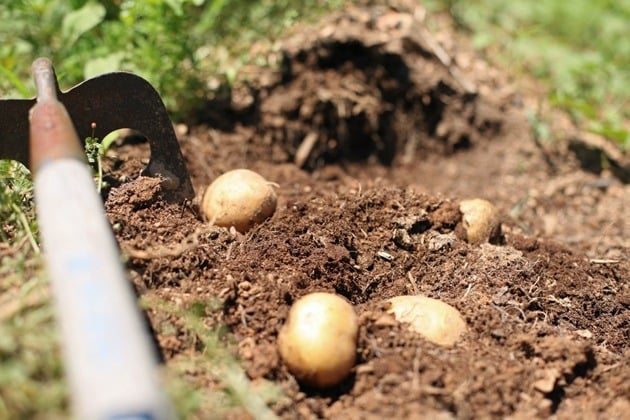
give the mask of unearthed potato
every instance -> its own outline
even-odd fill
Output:
[[[478,244],[487,242],[497,237],[500,233],[500,223],[497,210],[491,203],[483,199],[471,199],[461,201],[459,209],[463,215],[462,222],[463,226],[466,231],[467,241],[472,244]]]
[[[258,174],[246,169],[238,169],[227,172],[215,179],[213,183],[207,188],[203,196],[201,208],[206,219],[213,222],[216,226],[229,227],[233,226],[237,231],[244,233],[257,224],[262,222],[274,214],[277,204],[277,196],[271,184]]]
[[[463,333],[466,331],[466,323],[457,309],[439,300],[418,295],[414,296],[400,296],[389,299],[391,306],[387,312],[393,313],[395,318],[400,322],[409,324],[411,329],[425,337],[427,340],[439,345],[446,347],[452,347]]]
[[[278,336],[278,344],[280,353],[289,371],[301,382],[307,385],[322,388],[333,386],[344,380],[350,373],[355,363],[356,358],[358,331],[358,318],[351,304],[342,297],[334,294],[321,292],[307,295],[296,301],[291,308],[286,322],[281,329]]]

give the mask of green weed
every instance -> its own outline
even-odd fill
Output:
[[[42,264],[38,241],[38,232],[33,203],[33,185],[29,171],[21,164],[11,161],[0,161],[0,382],[0,418],[35,418],[45,412],[50,419],[66,417],[67,398],[65,382],[62,375],[57,333],[54,322],[52,305]]]
[[[22,164],[14,161],[0,160],[0,217],[1,223],[0,228],[0,243],[17,243],[26,240],[34,251],[39,252],[37,238],[37,224],[35,218],[33,202],[33,185],[30,173]]]
[[[154,327],[163,336],[177,335],[178,339],[187,342],[187,348],[196,349],[174,357],[167,365],[167,387],[180,418],[206,418],[210,412],[217,418],[222,418],[230,409],[239,408],[244,409],[257,419],[271,419],[276,417],[266,405],[281,397],[280,389],[270,382],[265,382],[254,387],[249,380],[235,358],[228,349],[234,345],[227,331],[222,328],[211,328],[205,325],[204,317],[220,309],[220,305],[213,301],[199,301],[184,305],[176,305],[154,296],[144,296],[141,300],[143,308],[155,312]],[[199,387],[199,378],[203,381],[211,380],[215,383],[215,387]]]
[[[84,148],[87,160],[92,167],[95,173],[96,188],[98,193],[101,193],[102,189],[106,186],[103,180],[103,173],[102,158],[105,154],[107,145],[98,138],[94,136],[94,131],[96,127],[96,123],[92,123],[92,135],[85,139],[85,144]]]
[[[41,266],[41,259],[24,245],[23,247],[0,247],[1,264],[0,269],[0,418],[6,419],[23,418],[43,418],[44,412],[47,419],[67,418],[67,389],[62,370],[58,336],[53,316],[53,309],[46,279]]]

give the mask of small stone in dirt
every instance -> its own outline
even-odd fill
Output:
[[[433,252],[451,248],[453,244],[457,239],[453,233],[444,234],[440,234],[434,231],[430,231],[427,235],[428,242],[427,243],[428,250]]]
[[[556,369],[548,369],[540,373],[542,378],[534,382],[533,386],[537,390],[542,393],[547,394],[551,393],[554,389],[557,381],[561,373]]]
[[[378,250],[377,255],[387,261],[393,261],[394,257],[394,256],[387,252],[383,251],[379,251]]]
[[[395,245],[402,249],[409,251],[413,251],[414,245],[410,235],[405,229],[394,229],[392,239]]]
[[[580,337],[587,339],[591,339],[593,336],[592,332],[586,329],[581,329],[583,330],[576,330],[575,333]]]
[[[374,326],[379,327],[393,327],[397,325],[397,322],[392,316],[388,315],[384,315],[375,320],[374,322]]]

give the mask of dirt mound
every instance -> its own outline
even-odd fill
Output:
[[[124,179],[108,193],[106,208],[139,294],[159,297],[183,308],[203,302],[201,312],[207,328],[228,327],[233,350],[253,383],[265,380],[278,384],[285,393],[270,406],[282,418],[405,418],[568,417],[621,418],[629,411],[630,369],[626,363],[630,333],[630,268],[623,216],[603,209],[624,209],[624,187],[611,178],[604,187],[587,187],[598,179],[576,170],[571,161],[553,171],[544,163],[546,156],[529,138],[528,127],[509,87],[497,84],[475,61],[461,67],[448,57],[468,54],[448,51],[427,31],[418,15],[379,8],[347,10],[324,21],[316,30],[297,33],[284,46],[285,67],[279,74],[266,72],[232,97],[232,106],[207,115],[214,128],[200,126],[180,131],[182,148],[197,191],[226,170],[247,166],[280,185],[278,210],[272,218],[245,235],[203,224],[193,204],[164,202],[158,180],[148,178]],[[331,291],[349,298],[360,316],[359,361],[350,379],[324,393],[301,387],[283,366],[276,348],[276,335],[295,299],[313,291]],[[385,314],[385,298],[419,293],[448,302],[461,311],[470,330],[450,351],[432,345]],[[504,233],[501,243],[473,246],[462,239],[459,200],[465,196],[489,197],[503,213]],[[148,310],[167,363],[199,351],[199,343],[174,319],[165,319],[158,307]],[[544,216],[567,211],[578,222],[586,220],[574,248],[532,235],[545,230]],[[134,177],[148,153],[146,145],[123,145],[110,154],[110,177]],[[201,375],[191,365],[188,376],[199,386],[216,386],[216,378]],[[560,227],[547,236],[562,239],[566,230]],[[603,258],[588,257],[582,250],[594,252]]]
[[[375,154],[383,164],[392,164],[397,153],[404,152],[407,162],[416,157],[416,152],[449,153],[469,147],[500,126],[500,117],[488,109],[474,92],[464,90],[445,69],[435,69],[441,65],[418,37],[411,19],[402,19],[410,15],[384,15],[378,16],[361,16],[365,21],[346,15],[334,20],[317,33],[305,33],[290,40],[292,44],[285,51],[286,68],[281,85],[272,89],[261,102],[262,129],[276,141],[280,142],[300,166],[312,168],[340,160],[364,160]],[[396,31],[382,31],[387,24],[395,27]]]
[[[476,86],[456,69],[453,62],[422,24],[410,14],[393,12],[386,9],[354,10],[327,19],[318,30],[296,31],[282,46],[280,56],[274,58],[282,62],[281,71],[261,75],[246,87],[238,89],[231,98],[230,110],[240,123],[253,127],[256,136],[262,137],[265,143],[279,148],[286,158],[309,170],[340,161],[362,162],[374,156],[383,164],[391,166],[396,158],[408,163],[428,153],[447,154],[470,147],[496,134],[501,125],[500,109],[478,95]],[[227,127],[224,115],[214,113],[205,117],[213,127]],[[216,108],[219,103],[210,103],[209,108]]]
[[[267,379],[280,383],[289,399],[278,400],[273,407],[282,417],[413,417],[415,413],[442,414],[445,418],[519,415],[545,417],[555,412],[569,414],[579,405],[591,415],[609,417],[618,413],[630,371],[620,364],[628,342],[628,294],[622,279],[628,274],[628,264],[598,265],[559,246],[510,234],[503,245],[471,246],[454,234],[462,220],[455,202],[380,184],[360,186],[355,183],[329,182],[311,186],[282,187],[286,199],[273,218],[244,237],[222,229],[204,226],[192,213],[179,205],[165,203],[160,199],[155,180],[142,178],[119,188],[125,191],[110,195],[107,209],[124,251],[131,257],[130,267],[139,290],[187,305],[221,298],[222,311],[205,313],[208,329],[226,325],[239,343],[237,352],[250,379]],[[275,345],[276,335],[293,301],[311,291],[333,291],[349,298],[360,315],[359,361],[354,375],[341,386],[323,393],[301,388],[282,365]],[[384,300],[394,295],[423,294],[451,303],[462,312],[470,329],[454,350],[444,350],[411,333],[385,314]],[[185,332],[175,330],[157,337],[167,359],[191,351]],[[609,396],[594,398],[589,391],[594,387],[609,392]],[[401,243],[399,232],[409,239]],[[129,200],[131,190],[137,197]]]

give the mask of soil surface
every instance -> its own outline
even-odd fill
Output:
[[[197,194],[219,175],[231,169],[250,168],[278,185],[279,205],[273,217],[244,234],[205,224],[195,203],[166,201],[159,179],[136,176],[150,157],[147,142],[125,139],[108,153],[108,181],[113,185],[106,197],[106,207],[138,293],[160,297],[178,305],[220,299],[221,309],[203,314],[208,329],[226,325],[237,344],[233,350],[253,383],[264,380],[279,384],[285,395],[270,405],[279,418],[342,418],[365,419],[400,418],[626,418],[630,412],[630,216],[630,187],[605,170],[589,173],[562,143],[549,148],[536,139],[525,115],[530,99],[519,94],[509,79],[480,59],[449,31],[428,31],[422,10],[374,8],[351,8],[326,18],[315,27],[296,31],[280,46],[281,70],[251,69],[249,82],[231,93],[229,100],[211,102],[199,125],[177,127],[183,153]],[[360,317],[357,365],[349,379],[336,387],[322,392],[301,386],[288,372],[277,352],[276,337],[293,301],[313,291],[331,291],[347,297]],[[460,310],[469,328],[454,348],[446,349],[430,343],[386,314],[388,297],[421,294],[447,302]],[[463,198],[488,198],[501,213],[502,235],[492,243],[471,244],[466,241],[459,204]],[[179,330],[157,335],[166,364],[195,350],[195,342]],[[148,310],[154,328],[159,331],[160,313]],[[215,382],[190,372],[201,387]],[[243,412],[228,412],[225,417],[246,418]]]

